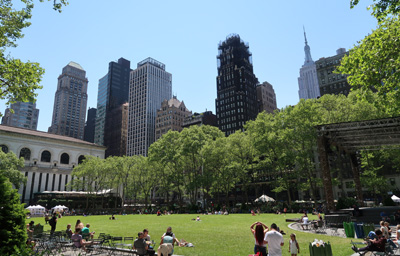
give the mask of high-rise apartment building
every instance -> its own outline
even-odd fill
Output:
[[[106,75],[99,80],[98,90],[96,123],[95,134],[95,143],[97,144],[106,146],[106,157],[113,155],[121,156],[125,155],[125,151],[121,152],[120,147],[121,149],[122,123],[122,114],[123,109],[122,105],[128,102],[129,98],[129,78],[131,69],[130,66],[130,61],[120,57],[117,62],[110,62],[107,75]]]
[[[347,81],[347,76],[345,75],[334,73],[334,70],[340,65],[341,59],[349,52],[346,52],[345,48],[341,48],[336,51],[336,54],[337,55],[325,58],[321,58],[316,62],[316,66],[318,81],[320,89],[321,96],[327,94],[343,94],[347,96],[349,94],[351,87]]]
[[[276,95],[272,85],[271,84],[267,82],[263,82],[262,84],[257,85],[257,97],[259,104],[259,112],[265,111],[268,113],[273,113],[277,108],[277,106]]]
[[[311,56],[310,46],[308,44],[305,31],[304,32],[305,44],[304,48],[305,54],[305,61],[303,65],[300,70],[300,76],[298,79],[299,91],[298,91],[300,99],[315,99],[321,96],[319,87],[318,82],[316,67],[316,65]]]
[[[126,155],[126,150],[128,119],[129,103],[125,103],[107,112],[107,114],[113,115],[113,122],[107,123],[107,130],[105,138],[105,142],[107,145],[106,156],[121,156]]]
[[[147,58],[137,64],[137,69],[133,70],[130,75],[129,106],[128,132],[127,149],[127,156],[140,155],[147,156],[148,148],[155,140],[155,125],[157,110],[161,108],[161,103],[165,100],[172,98],[172,75],[165,71],[165,64],[151,58]]]
[[[255,119],[258,113],[258,108],[256,88],[258,80],[254,74],[251,55],[248,44],[243,42],[238,35],[230,35],[226,40],[219,44],[218,48],[219,52],[217,57],[218,63],[217,90],[216,109],[217,121],[219,129],[228,135],[238,130],[242,129],[246,121]]]
[[[87,92],[88,80],[86,77],[86,71],[77,63],[71,61],[68,65],[63,68],[62,73],[58,78],[58,83],[54,102],[52,124],[47,131],[50,133],[72,137],[83,140],[86,113],[87,99]]]
[[[158,140],[162,135],[166,133],[170,130],[175,131],[180,131],[184,128],[182,126],[185,118],[193,113],[187,109],[183,101],[181,103],[175,96],[168,100],[164,100],[161,104],[161,109],[157,110],[156,123],[155,134],[156,138],[154,139]]]
[[[97,108],[95,124],[95,130],[94,143],[98,145],[104,145],[104,134],[105,124],[106,110],[107,96],[108,74],[103,77],[99,79],[98,87],[97,104]]]
[[[10,108],[7,108],[4,115],[2,119],[2,124],[15,127],[25,128],[33,130],[37,130],[38,121],[39,113],[39,109],[37,109],[35,103],[27,102],[17,102],[10,105]],[[11,108],[15,112],[13,113],[11,112]]]
[[[94,143],[95,124],[97,108],[91,108],[89,107],[87,116],[87,120],[84,129],[84,141]]]

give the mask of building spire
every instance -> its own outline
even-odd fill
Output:
[[[310,46],[308,45],[305,29],[303,25],[304,36],[305,40],[305,45],[304,49],[305,53],[305,60],[304,65],[308,65],[313,63],[312,56],[311,58]]]

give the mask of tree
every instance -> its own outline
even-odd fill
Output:
[[[379,21],[385,17],[390,14],[393,15],[397,15],[400,11],[400,0],[373,0],[374,4],[373,5],[368,7],[368,9],[372,9],[372,15],[376,17]],[[360,0],[351,0],[350,3],[350,8],[354,8],[355,6],[359,4]]]
[[[100,159],[94,156],[87,155],[81,164],[75,167],[72,172],[72,176],[77,178],[70,182],[73,188],[78,190],[82,189],[86,192],[88,192],[86,199],[86,209],[90,208],[89,207],[89,199],[94,196],[95,196],[95,192],[99,191],[100,189],[104,189],[103,183],[104,183],[106,179],[105,175],[111,173],[106,167],[104,159]]]
[[[240,184],[241,190],[246,195],[242,199],[242,203],[245,203],[249,201],[248,195],[248,191],[252,181],[253,162],[255,155],[255,150],[251,142],[250,137],[246,132],[236,131],[236,132],[228,136],[226,141],[227,145],[227,149],[229,154],[229,158],[231,163],[236,163],[237,168],[237,172],[235,174],[240,180]]]
[[[179,153],[180,149],[180,132],[170,130],[150,146],[148,156],[150,161],[156,166],[155,173],[159,180],[158,192],[165,195],[165,199],[168,204],[171,192],[177,192],[179,197],[182,198],[183,192],[183,171],[182,160]],[[181,199],[179,204],[182,204]]]
[[[386,18],[379,23],[379,27],[366,37],[357,45],[349,51],[349,55],[343,58],[341,64],[337,70],[340,73],[348,75],[348,83],[355,89],[360,89],[359,94],[364,100],[369,94],[371,89],[375,91],[382,97],[383,101],[379,101],[375,102],[378,107],[385,109],[388,114],[397,115],[400,108],[400,68],[399,70],[400,62],[400,33],[400,21],[398,16]]]
[[[27,102],[34,102],[37,95],[36,90],[42,88],[39,84],[44,71],[37,63],[29,61],[25,63],[19,59],[16,59],[5,53],[8,48],[17,46],[16,41],[23,37],[22,30],[30,26],[32,24],[28,21],[32,18],[32,12],[34,5],[34,0],[21,0],[23,7],[19,10],[15,9],[11,0],[2,0],[0,3],[0,15],[1,19],[0,26],[0,100],[6,100],[7,105],[18,101]],[[61,7],[68,4],[67,0],[53,1],[53,8],[56,10],[61,11]],[[42,2],[45,0],[39,0]]]
[[[179,154],[182,160],[184,171],[184,181],[185,189],[189,196],[190,201],[193,205],[196,204],[197,194],[201,187],[201,181],[203,161],[203,155],[200,153],[205,144],[209,141],[224,137],[223,133],[217,128],[212,126],[204,125],[202,126],[192,126],[181,131],[180,136],[180,149]]]
[[[24,162],[23,158],[18,159],[16,155],[12,152],[7,153],[7,154],[0,150],[0,176],[3,176],[9,179],[9,181],[13,184],[16,189],[20,188],[21,184],[25,184],[27,179],[26,178],[21,172],[18,168],[20,168],[24,167]]]
[[[11,184],[6,177],[0,174],[0,221],[1,225],[0,234],[0,255],[19,255],[23,254],[26,250],[26,239],[27,239],[25,219],[26,219],[24,207],[20,202],[19,195],[17,190],[13,189]]]
[[[382,176],[379,172],[383,166],[374,166],[371,162],[373,161],[374,155],[368,152],[362,152],[363,157],[362,158],[362,164],[363,172],[361,176],[361,181],[364,187],[366,187],[374,196],[375,202],[377,202],[377,195],[384,195],[393,188],[389,185],[386,178]]]

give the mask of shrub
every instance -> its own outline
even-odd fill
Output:
[[[347,208],[351,208],[356,204],[356,200],[354,198],[350,197],[342,197],[338,199],[338,204],[337,202],[336,208],[337,210]]]
[[[23,206],[20,202],[19,195],[16,189],[12,189],[12,186],[8,179],[3,176],[0,176],[0,222],[2,227],[0,230],[0,255],[21,255],[26,253],[26,244],[27,236],[26,232],[25,215],[25,211]]]

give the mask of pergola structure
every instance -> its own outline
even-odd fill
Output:
[[[356,152],[364,150],[377,150],[382,149],[386,146],[400,146],[400,116],[394,118],[390,118],[351,122],[331,124],[316,126],[318,143],[318,151],[319,155],[324,187],[328,210],[334,210],[334,204],[333,191],[328,158],[328,154],[331,145],[336,146],[338,150],[350,156],[353,175],[354,179],[358,202],[362,204],[363,198],[359,173],[359,167],[357,163]]]

